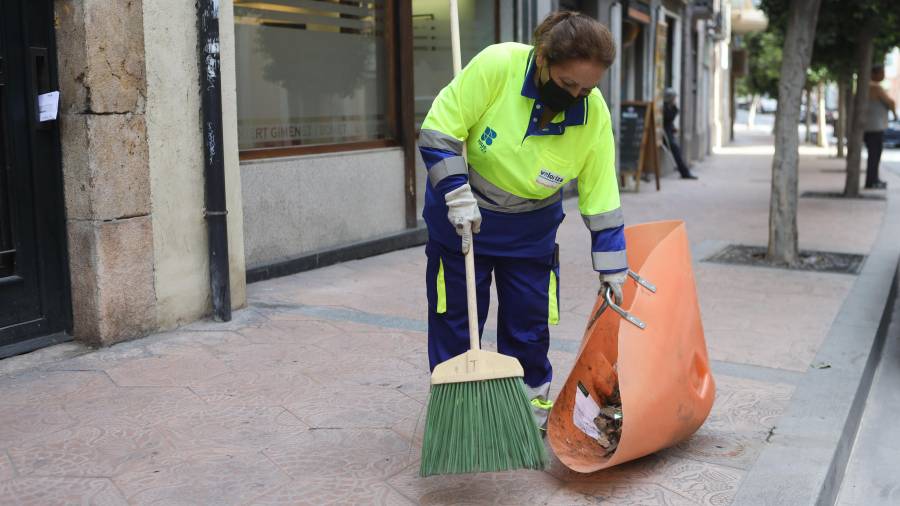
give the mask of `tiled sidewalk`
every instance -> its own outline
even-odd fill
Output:
[[[795,382],[805,372],[853,281],[854,276],[726,266],[698,261],[727,243],[766,244],[771,146],[768,137],[747,137],[696,167],[700,181],[663,180],[663,191],[622,196],[628,223],[683,218],[688,225],[707,340],[718,388],[716,404],[706,424],[687,442],[637,461],[590,475],[577,475],[555,461],[549,470],[421,479],[417,474],[424,410],[428,389],[422,247],[250,285],[251,305],[226,324],[200,322],[172,332],[88,353],[71,343],[0,363],[0,504],[595,504],[652,505],[729,504],[791,398]],[[561,233],[561,326],[554,328],[551,355],[559,388],[573,361],[598,283],[589,262],[589,238],[572,201]],[[866,254],[877,233],[885,202],[800,199],[801,247]],[[843,186],[842,163],[817,150],[804,150],[801,190],[837,190]],[[495,325],[489,324],[485,340],[495,339]]]

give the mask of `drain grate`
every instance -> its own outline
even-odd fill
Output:
[[[771,262],[766,259],[767,248],[758,246],[734,245],[729,245],[703,261],[715,263],[775,268],[790,268],[796,270],[850,274],[858,274],[865,259],[865,255],[832,252],[810,251],[804,250],[800,252],[800,261],[798,265],[792,267]]]

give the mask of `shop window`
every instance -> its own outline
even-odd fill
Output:
[[[415,103],[415,118],[417,128],[421,125],[436,96],[452,79],[452,59],[450,33],[449,4],[448,0],[412,0]],[[482,0],[459,0],[459,11],[461,58],[463,66],[484,48],[498,41],[498,2]]]
[[[237,90],[238,134],[241,157],[246,158],[391,145],[395,143],[396,80],[393,76],[394,33],[391,19],[394,0],[351,1],[347,0],[234,0]]]

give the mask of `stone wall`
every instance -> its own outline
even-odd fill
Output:
[[[108,344],[145,334],[155,327],[156,294],[154,288],[150,185],[145,118],[146,84],[144,74],[143,24],[140,0],[55,0],[60,91],[60,119],[73,308],[73,332],[78,339],[91,344]]]

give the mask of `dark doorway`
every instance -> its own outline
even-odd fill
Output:
[[[69,327],[70,301],[66,258],[64,211],[58,121],[39,121],[38,95],[57,89],[56,52],[54,37],[52,0],[0,0],[0,358],[28,351],[65,338],[57,334]]]

